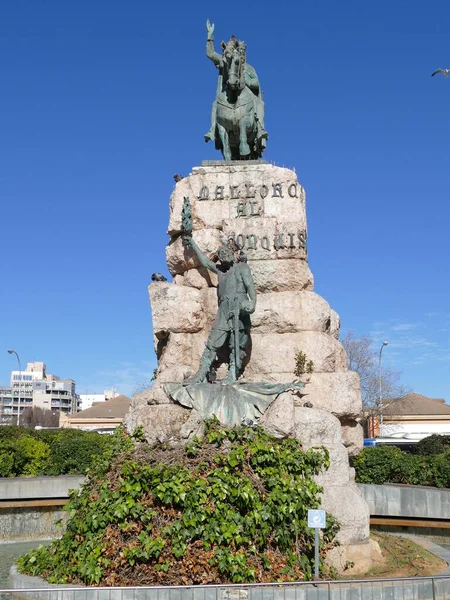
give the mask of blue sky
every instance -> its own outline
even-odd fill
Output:
[[[12,346],[24,362],[42,359],[50,372],[77,380],[77,391],[94,393],[113,386],[127,395],[149,377],[155,364],[147,289],[153,271],[167,272],[164,254],[169,201],[175,173],[187,174],[204,159],[220,158],[211,144],[204,144],[216,82],[216,71],[205,55],[206,17],[216,24],[216,45],[233,34],[247,42],[248,60],[257,70],[265,95],[267,129],[270,137],[265,158],[278,165],[295,168],[307,194],[309,260],[318,292],[341,314],[342,328],[373,335],[376,345],[390,341],[382,356],[390,367],[403,371],[402,383],[422,394],[450,399],[450,280],[449,275],[450,79],[429,76],[437,67],[450,68],[450,5],[449,1],[387,0],[310,0],[267,2],[169,2],[156,4],[146,0],[2,0],[0,8],[0,206],[2,239],[0,309],[0,384],[7,384],[15,361],[5,350]]]

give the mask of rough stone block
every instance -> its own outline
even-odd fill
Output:
[[[202,296],[199,290],[191,287],[182,286],[170,283],[157,282],[149,285],[149,291],[152,314],[153,328],[154,334],[158,340],[163,339],[167,336],[168,332],[183,333],[192,333],[200,331],[203,327],[203,315]]]
[[[259,421],[259,424],[270,434],[280,439],[293,436],[295,423],[294,416],[294,396],[289,391],[281,394],[269,407]]]
[[[351,476],[347,451],[342,443],[331,444],[323,443],[329,452],[330,466],[327,470],[322,472],[317,476],[315,478],[318,484],[325,488],[329,486],[344,486],[350,482]]]
[[[314,362],[314,372],[326,372],[343,371],[347,369],[347,364],[345,352],[341,344],[330,336],[322,332],[302,331],[304,332],[278,334],[274,333],[260,334],[256,331],[251,334],[252,344],[250,361],[245,371],[250,375],[257,373],[262,376],[266,373],[281,372],[291,372],[294,379],[295,361],[295,356],[300,351],[304,352],[308,358]]]
[[[232,166],[220,165],[194,168],[191,174],[177,183],[170,200],[170,218],[168,230],[169,236],[181,232],[181,213],[184,196],[190,198],[194,230],[206,227],[219,227],[222,220],[237,218],[240,213],[238,207],[239,203],[248,204],[253,201],[253,208],[249,207],[247,213],[259,214],[264,217],[273,217],[280,221],[293,221],[301,224],[306,223],[305,210],[305,192],[298,182],[296,175],[292,170],[267,164],[261,165],[243,165]]]
[[[332,515],[339,521],[341,528],[337,536],[337,540],[342,544],[364,544],[369,542],[369,524],[370,516],[368,507],[355,483],[350,482],[343,486],[335,486],[329,485],[324,488],[322,500],[322,508]]]
[[[177,365],[181,365],[197,370],[199,365],[200,358],[205,347],[208,331],[193,334],[183,333],[171,333],[167,339],[164,349],[162,350],[158,365],[158,379],[162,378],[166,370]]]
[[[309,383],[305,386],[302,397],[303,402],[310,402],[314,408],[323,409],[328,411],[339,418],[356,418],[360,415],[362,407],[360,389],[360,382],[358,374],[353,371],[343,371],[334,373],[320,373],[316,372],[312,373]]]
[[[182,237],[178,236],[170,241],[166,248],[166,260],[169,270],[172,275],[182,274],[188,270],[199,266],[198,260],[193,251],[184,247]],[[218,229],[205,228],[193,232],[193,237],[200,248],[211,260],[214,260],[221,243],[219,238],[224,234]]]
[[[188,365],[178,362],[170,364],[163,362],[160,366],[157,376],[157,381],[162,384],[170,382],[181,382],[183,381],[195,373],[198,368],[198,365],[188,364]]]
[[[146,440],[149,444],[153,444],[157,442],[174,444],[179,443],[181,436],[181,429],[190,416],[190,410],[175,404],[162,404],[164,405],[142,406],[127,415],[124,423],[128,431],[132,432],[139,425],[143,426],[144,433]]]
[[[255,313],[252,316],[252,331],[259,333],[289,333],[303,331],[315,331],[330,332],[331,320],[331,310],[327,302],[321,297],[313,292],[286,291],[282,292],[270,292],[258,295]]]
[[[295,436],[301,441],[303,448],[308,449],[314,446],[322,446],[320,445],[331,446],[342,445],[342,437],[340,420],[325,410],[295,406],[294,414],[295,418],[295,425],[294,430]],[[346,459],[348,465],[348,456]]]
[[[355,420],[345,419],[341,421],[343,442],[348,452],[349,456],[356,456],[363,448],[363,444],[364,434],[362,425]]]
[[[249,264],[251,268],[257,292],[262,293],[272,291],[312,291],[314,286],[314,279],[306,260],[276,259],[278,260],[252,260]]]
[[[175,275],[174,280],[175,284],[202,289],[210,287],[217,287],[217,275],[203,267],[186,270],[183,275]]]
[[[328,551],[325,562],[328,567],[334,567],[339,574],[349,575],[360,574],[364,576],[374,564],[379,564],[384,562],[379,545],[375,540],[369,539],[368,543],[356,544],[348,544],[335,547]]]
[[[330,330],[330,334],[337,339],[339,339],[340,331],[340,318],[338,313],[332,309],[331,310],[331,319]]]

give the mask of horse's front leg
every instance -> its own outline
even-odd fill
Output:
[[[229,136],[227,131],[224,126],[219,123],[217,123],[217,127],[219,135],[221,140],[223,152],[224,159],[229,161],[230,159],[231,161],[231,153],[229,141]]]
[[[252,152],[248,143],[247,132],[251,130],[252,125],[250,116],[244,116],[239,122],[239,141],[240,139],[239,151],[241,156],[247,156]]]

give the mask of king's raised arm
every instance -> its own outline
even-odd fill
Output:
[[[221,54],[215,52],[214,45],[214,24],[210,23],[209,18],[206,23],[207,31],[207,42],[206,53],[207,57],[213,61],[216,66],[220,66],[222,59]]]

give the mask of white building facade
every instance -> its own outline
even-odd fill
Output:
[[[75,389],[75,382],[70,379],[61,380],[58,376],[46,373],[46,365],[42,362],[27,363],[26,369],[21,371],[17,370],[11,371],[10,387],[0,387],[0,422],[16,422],[19,412],[21,413],[27,408],[39,408],[55,412],[69,414],[77,412],[81,407],[81,400]]]
[[[80,394],[81,406],[81,410],[85,410],[98,403],[107,401],[113,399],[119,395],[114,389],[110,389],[106,390],[105,389],[103,394]]]

